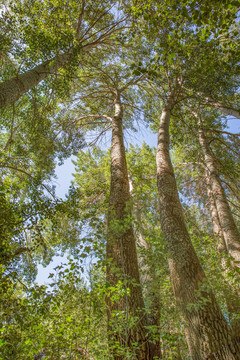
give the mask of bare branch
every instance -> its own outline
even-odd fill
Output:
[[[138,78],[135,78],[131,79],[128,83],[121,88],[120,87],[119,92],[123,92],[125,90],[130,86],[132,85],[136,85],[139,81],[143,80],[146,76],[147,75],[143,74]]]
[[[221,143],[232,152],[236,155],[239,156],[239,153],[234,150],[229,146],[221,139],[216,137],[211,137],[213,138],[209,141],[211,142],[215,140]]]
[[[101,136],[110,129],[111,129],[111,125],[107,126],[109,127],[104,128],[101,132],[96,138],[97,139],[95,139],[88,145],[92,146],[95,145]]]
[[[202,92],[197,92],[196,95],[202,97],[207,104],[214,107],[219,110],[226,115],[233,116],[236,118],[240,119],[240,111],[235,108],[231,106],[227,105],[224,104],[218,101],[217,101],[211,97],[207,96]],[[179,85],[181,85],[182,89],[188,92],[192,93],[193,91],[183,86],[182,82],[179,82]]]
[[[77,26],[76,31],[76,39],[79,40],[80,36],[80,29],[82,24],[83,16],[85,8],[85,0],[82,0],[82,4],[81,11],[79,17]]]
[[[238,138],[240,135],[240,133],[232,133],[225,131],[218,130],[214,129],[209,129],[205,128],[206,131],[209,131],[217,133],[224,134],[231,136],[236,137]]]
[[[75,122],[72,123],[76,123],[82,120],[89,118],[104,118],[110,121],[111,122],[112,122],[112,118],[111,117],[104,114],[93,115],[89,114],[90,115],[84,115],[79,118],[73,121]]]

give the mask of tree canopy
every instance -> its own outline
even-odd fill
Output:
[[[231,118],[240,119],[239,70],[240,35],[239,26],[239,1],[151,0],[146,1],[6,0],[0,6],[0,215],[0,359],[36,359],[183,360],[240,360],[240,295],[239,170],[239,130],[229,126]],[[65,198],[59,198],[56,189],[56,168],[74,156],[75,172]],[[43,284],[36,284],[40,264],[44,266],[51,264],[55,267]],[[63,264],[54,266],[55,255],[64,255]],[[129,132],[145,141],[138,145],[128,136]],[[156,138],[155,143],[147,145],[149,135]]]

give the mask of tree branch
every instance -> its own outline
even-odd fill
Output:
[[[9,165],[0,165],[0,168],[8,168],[14,170],[18,172],[20,172],[28,176],[34,180],[34,179],[33,175],[29,174],[29,173],[22,169],[17,168]],[[55,200],[56,200],[55,196],[51,192],[46,185],[45,185],[41,183],[40,185],[44,187],[47,191],[54,199]]]
[[[83,16],[85,8],[85,0],[82,0],[82,6],[80,14],[78,19],[78,23],[76,29],[76,39],[79,40],[80,36],[80,29],[82,24]]]

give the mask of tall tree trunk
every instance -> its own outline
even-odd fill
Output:
[[[100,36],[99,39],[83,46],[77,46],[70,49],[64,53],[60,54],[49,60],[44,62],[36,67],[21,74],[4,82],[0,83],[0,109],[10,104],[15,102],[23,95],[36,86],[50,75],[55,73],[59,69],[65,66],[69,63],[73,57],[73,54],[80,52],[81,49],[86,51],[101,44],[101,39],[105,36]]]
[[[134,196],[133,189],[133,183],[131,178],[129,175],[129,185],[130,193],[132,201],[132,213],[134,222],[133,223],[133,228],[136,240],[137,249],[138,249],[137,253],[139,268],[141,269],[140,274],[140,279],[143,290],[144,291],[145,284],[150,282],[151,284],[153,281],[151,271],[147,262],[147,255],[151,250],[151,246],[146,240],[144,234],[144,230],[142,224],[141,211],[139,205],[138,200],[136,196]]]
[[[213,227],[213,231],[216,236],[217,243],[217,247],[219,252],[222,256],[221,261],[222,268],[225,273],[228,273],[228,270],[226,262],[228,257],[227,247],[223,235],[223,231],[222,231],[216,206],[212,192],[210,180],[208,176],[208,172],[206,172],[207,186],[208,192],[208,196],[210,203],[210,208],[212,220]],[[230,320],[231,326],[233,330],[233,337],[237,339],[240,343],[240,297],[235,288],[234,290],[228,276],[224,276],[227,287],[226,291],[224,291],[224,294],[226,302]]]
[[[149,360],[153,358],[151,347],[148,341],[146,327],[147,323],[139,274],[138,264],[135,240],[131,217],[129,184],[122,126],[123,111],[120,99],[120,95],[117,91],[115,103],[115,114],[112,120],[111,170],[111,182],[109,203],[108,224],[107,257],[107,284],[112,287],[116,288],[119,282],[122,282],[124,289],[129,288],[130,294],[126,294],[116,301],[110,295],[107,299],[108,310],[109,338],[110,348],[116,360],[121,360],[127,357],[128,348],[136,359],[143,360]],[[123,328],[118,328],[114,322],[118,313],[122,313]],[[130,316],[135,317],[135,324],[131,326]]]
[[[184,221],[183,210],[179,198],[173,169],[170,157],[169,148],[169,128],[171,111],[174,106],[174,93],[170,93],[162,112],[158,137],[158,142],[156,158],[157,164],[157,177],[160,205],[160,212],[161,226],[165,239],[169,265],[176,302],[182,313],[187,340],[191,356],[193,360],[205,360],[210,359],[227,360],[240,359],[240,349],[237,343],[232,340],[232,333],[224,317],[221,312],[214,296],[208,286],[204,272],[200,264],[192,244]]]
[[[22,95],[26,93],[31,89],[38,85],[41,81],[48,77],[49,75],[54,73],[60,68],[64,66],[70,59],[72,55],[72,50],[60,55],[37,66],[16,77],[10,79],[0,84],[0,108],[12,103],[16,102]]]
[[[211,184],[208,172],[206,168],[206,177],[207,189],[208,197],[210,205],[210,211],[212,220],[213,232],[216,237],[217,243],[217,248],[220,254],[221,253],[227,253],[227,247],[224,239],[223,234],[221,227],[217,209],[214,199],[213,193],[212,191]]]
[[[240,234],[235,223],[231,210],[229,206],[225,192],[222,186],[218,171],[216,166],[214,157],[208,145],[205,135],[200,116],[196,115],[198,117],[199,125],[199,141],[203,152],[205,163],[207,168],[208,176],[213,196],[217,211],[222,233],[226,244],[227,250],[229,254],[233,259],[233,266],[237,266],[240,267]]]

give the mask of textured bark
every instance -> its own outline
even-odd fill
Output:
[[[198,117],[199,121],[199,141],[202,148],[203,153],[207,169],[208,177],[217,211],[222,233],[226,244],[227,250],[229,254],[233,259],[233,266],[237,266],[240,267],[240,263],[234,263],[236,262],[240,262],[240,234],[235,223],[231,210],[229,206],[225,192],[222,186],[219,174],[217,168],[215,164],[215,160],[209,147],[205,135],[204,130],[202,126],[200,117]]]
[[[56,56],[56,57],[37,66],[16,77],[10,79],[0,84],[0,108],[12,103],[16,102],[21,96],[37,85],[48,76],[52,74],[62,67],[71,59],[72,52],[71,50],[63,54]]]
[[[217,210],[212,192],[210,181],[208,177],[208,172],[206,175],[207,180],[208,196],[210,203],[210,208],[212,220],[213,227],[213,231],[216,236],[217,244],[217,248],[219,252],[222,256],[221,263],[223,271],[227,276],[228,269],[226,263],[228,256],[227,248],[226,244],[224,240],[223,234],[220,223]],[[232,329],[233,329],[233,338],[236,338],[240,343],[240,318],[238,318],[240,315],[240,297],[235,288],[234,290],[233,288],[228,276],[224,277],[228,283],[227,289],[224,294],[227,306],[227,308]]]
[[[160,205],[160,212],[161,226],[165,239],[169,265],[176,302],[182,313],[186,336],[191,356],[193,360],[201,360],[210,359],[227,360],[240,359],[240,350],[237,344],[233,342],[231,330],[221,312],[214,296],[207,284],[205,275],[193,247],[184,221],[183,210],[179,198],[173,169],[170,157],[169,148],[169,128],[171,111],[174,105],[174,94],[170,93],[162,113],[158,137],[158,144],[156,157],[157,165],[157,177]]]
[[[149,267],[146,263],[146,259],[138,253],[138,259],[139,265],[142,271],[140,273],[140,278],[144,293],[150,302],[149,304],[148,325],[155,328],[155,339],[151,340],[151,335],[150,340],[152,343],[152,348],[154,355],[160,358],[162,357],[161,350],[160,335],[160,330],[161,304],[161,300],[160,296],[159,291],[156,291],[156,287],[157,281],[156,272],[154,264],[152,264]],[[143,250],[150,252],[152,251],[151,246],[147,242],[141,230],[141,224],[139,229],[135,231],[137,239],[137,245]]]
[[[111,286],[116,287],[120,279],[130,290],[130,295],[122,297],[117,303],[111,300],[111,295],[107,300],[108,310],[109,338],[110,348],[116,360],[120,360],[124,359],[127,352],[123,355],[119,355],[114,343],[118,342],[123,349],[128,347],[131,352],[135,353],[135,358],[141,360],[153,359],[154,355],[150,344],[148,341],[146,327],[147,323],[139,274],[137,255],[134,233],[131,218],[129,185],[126,158],[123,137],[122,122],[123,112],[119,93],[117,93],[115,103],[115,115],[112,120],[111,170],[111,183],[109,203],[108,224],[107,257],[107,283]],[[111,314],[115,311],[123,311],[125,315],[125,319],[132,315],[138,317],[136,324],[132,327],[128,328],[128,323],[124,331],[118,331],[114,326],[114,319]]]

